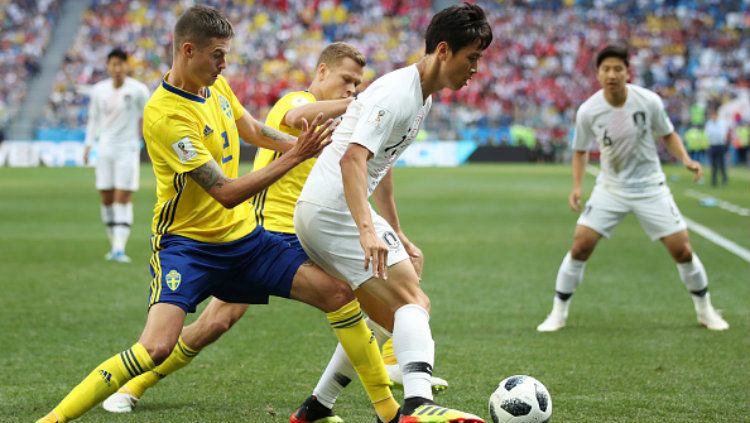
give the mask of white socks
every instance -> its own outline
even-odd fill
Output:
[[[420,397],[432,400],[431,379],[434,360],[434,345],[429,324],[429,313],[421,306],[414,304],[407,304],[398,309],[395,314],[393,337],[393,346],[394,352],[403,372],[404,398]]]
[[[565,256],[560,266],[557,276],[555,289],[559,298],[566,302],[575,291],[578,285],[582,280],[586,262],[573,259],[569,251]]]
[[[125,248],[130,232],[133,221],[133,213],[132,202],[127,203],[112,203],[113,216],[112,243],[112,251],[119,251],[124,252]]]
[[[105,226],[106,232],[110,243],[112,243],[113,235],[114,213],[112,204],[108,205],[100,204],[100,214],[102,222]]]
[[[338,396],[345,387],[354,379],[358,377],[356,371],[349,360],[340,343],[339,343],[324,372],[313,391],[318,401],[327,408],[332,409]],[[380,347],[392,336],[389,332],[369,318],[367,318],[366,323],[373,333],[379,346]]]
[[[697,254],[693,253],[691,261],[686,263],[677,263],[677,268],[680,278],[690,292],[696,309],[709,307],[711,305],[710,301],[710,297],[708,293],[708,281],[705,269]]]

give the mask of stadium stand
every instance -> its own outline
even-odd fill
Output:
[[[0,0],[0,82],[0,128],[5,127],[10,120],[14,117],[21,102],[26,95],[26,82],[32,77],[39,72],[40,60],[45,49],[49,43],[49,36],[58,16],[60,0]]]
[[[626,40],[635,48],[632,63],[633,82],[653,89],[664,97],[669,114],[681,132],[701,116],[707,105],[727,103],[750,82],[750,2],[734,0],[703,2],[694,0],[564,1],[537,2],[481,2],[489,12],[496,39],[482,61],[480,71],[467,88],[455,93],[444,92],[437,96],[426,130],[425,139],[470,139],[482,144],[528,145],[539,157],[556,156],[567,144],[577,106],[595,90],[593,53],[606,42],[619,39]],[[241,100],[255,116],[264,117],[269,107],[286,91],[304,88],[318,51],[330,40],[346,40],[361,49],[368,58],[368,78],[382,74],[421,56],[420,34],[430,15],[430,1],[348,1],[318,0],[312,3],[299,0],[242,2],[222,0],[207,2],[225,11],[234,23],[237,34],[226,75]],[[93,0],[55,84],[42,127],[79,129],[86,121],[87,87],[104,77],[104,56],[113,45],[123,46],[134,56],[134,76],[154,87],[170,64],[169,29],[187,2],[153,1]],[[513,125],[533,129],[534,141],[514,137]]]

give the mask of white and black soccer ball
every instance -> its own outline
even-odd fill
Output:
[[[548,391],[544,385],[533,377],[524,375],[515,375],[502,380],[498,387],[491,395],[489,399],[489,413],[494,423],[541,423],[548,422],[552,413],[552,402]]]

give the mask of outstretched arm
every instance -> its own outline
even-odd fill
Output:
[[[246,109],[244,113],[236,122],[239,135],[242,139],[259,147],[277,151],[285,152],[289,151],[295,142],[296,138],[268,126],[254,118]],[[309,121],[315,118],[319,114],[314,114],[307,120]]]
[[[694,182],[696,182],[702,177],[702,168],[699,162],[692,160],[687,153],[680,137],[675,131],[664,137],[663,138],[664,143],[671,155],[681,162],[685,167],[688,170],[694,174]]]
[[[216,161],[211,160],[188,173],[188,175],[210,195],[226,208],[232,208],[248,199],[273,183],[291,169],[305,160],[316,155],[330,142],[330,138],[333,128],[333,123],[330,119],[318,127],[318,125],[322,120],[322,116],[318,115],[309,126],[304,121],[305,129],[300,135],[296,144],[285,154],[267,166],[257,171],[251,172],[237,178],[230,178],[225,175]]]
[[[283,119],[285,126],[292,127],[298,129],[302,129],[302,123],[305,118],[308,122],[321,113],[324,119],[337,118],[343,114],[354,97],[349,97],[335,100],[324,100],[306,104],[289,110],[285,115]]]

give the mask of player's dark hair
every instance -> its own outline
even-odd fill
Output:
[[[452,52],[456,52],[478,40],[480,41],[480,49],[484,50],[489,46],[493,38],[492,30],[486,18],[484,10],[479,6],[467,3],[459,4],[442,10],[433,16],[425,34],[425,50],[427,55],[433,53],[440,42],[446,41]]]
[[[605,59],[610,58],[615,58],[619,59],[623,61],[626,67],[629,67],[629,58],[628,60],[629,53],[628,48],[625,44],[621,43],[607,44],[603,49],[598,52],[596,59],[596,68],[598,69],[601,64]]]
[[[190,7],[179,17],[174,27],[174,49],[176,53],[182,44],[187,41],[193,42],[199,47],[205,46],[212,38],[227,39],[234,37],[233,27],[226,17],[217,10],[210,7],[197,5]]]
[[[116,58],[120,59],[125,62],[128,60],[128,55],[125,51],[118,47],[111,50],[107,56],[107,62],[109,62],[112,58]]]
[[[344,58],[349,58],[359,65],[363,67],[366,65],[365,57],[361,52],[351,45],[343,42],[335,42],[330,44],[324,48],[319,57],[316,67],[325,62],[329,66],[334,66],[340,63]]]

